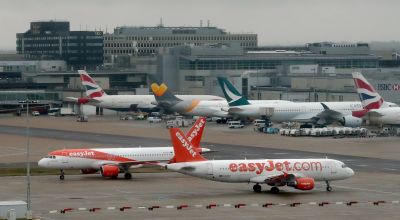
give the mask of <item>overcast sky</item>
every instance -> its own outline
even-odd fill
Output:
[[[29,29],[29,23],[33,21],[54,19],[70,21],[71,30],[90,30],[99,29],[111,31],[114,27],[123,25],[136,26],[152,26],[157,25],[162,17],[165,26],[199,26],[201,19],[205,25],[209,19],[212,26],[218,26],[230,32],[243,33],[258,33],[259,45],[292,44],[301,44],[309,42],[326,41],[339,41],[356,42],[383,41],[400,40],[400,0],[394,0],[195,0],[65,0],[0,0],[0,49],[15,50],[16,33],[23,32]]]

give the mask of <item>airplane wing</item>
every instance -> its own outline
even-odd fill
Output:
[[[324,110],[318,113],[307,113],[298,115],[292,118],[291,119],[291,120],[301,122],[311,122],[319,124],[328,124],[339,121],[342,119],[343,115],[342,113],[331,109],[325,104],[323,103],[319,103],[323,106]]]
[[[78,98],[74,97],[67,97],[65,98],[67,101],[78,102]]]
[[[238,113],[243,111],[243,109],[239,107],[232,107],[228,108],[221,108],[222,111],[225,111],[231,114],[233,114]]]

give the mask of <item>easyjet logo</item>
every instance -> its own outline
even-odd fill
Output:
[[[167,91],[168,87],[163,83],[160,85],[159,85],[156,83],[152,83],[151,85],[151,89],[153,93],[157,96],[162,96]]]
[[[231,163],[229,166],[229,170],[232,172],[255,172],[256,174],[260,174],[264,172],[264,171],[269,172],[276,170],[277,171],[287,171],[285,172],[292,171],[319,171],[321,172],[323,168],[321,162],[296,162],[292,163],[288,161],[280,162],[275,162],[270,160],[266,162],[268,163]]]
[[[68,156],[73,157],[82,157],[95,156],[95,152],[91,151],[81,151],[77,152],[69,152]]]
[[[180,141],[181,142],[183,147],[187,149],[193,158],[195,157],[197,153],[195,151],[193,148],[193,146],[186,141],[182,135],[178,132],[176,132],[176,136]]]
[[[196,124],[193,130],[188,138],[189,142],[190,141],[194,140],[192,139],[199,135],[199,133],[200,129],[204,126],[205,122],[205,119],[202,118],[199,122],[200,123]]]

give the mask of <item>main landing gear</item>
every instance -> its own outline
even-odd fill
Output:
[[[326,181],[327,186],[326,189],[328,192],[332,191],[332,187],[330,185],[329,181]]]
[[[279,192],[279,188],[277,187],[272,187],[270,190],[270,192],[274,194],[278,194]]]
[[[258,183],[254,185],[253,188],[254,192],[258,192],[257,193],[261,192],[261,188],[262,190],[261,185],[259,185]]]
[[[128,172],[127,171],[124,175],[124,177],[127,181],[128,180],[132,178],[132,174]]]
[[[59,178],[61,179],[59,180],[64,180],[65,176],[63,175],[65,174],[62,168],[60,171],[61,172]]]

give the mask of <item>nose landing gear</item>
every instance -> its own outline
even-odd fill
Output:
[[[60,172],[60,177],[59,175],[60,180],[64,180],[64,178],[65,178],[63,169],[61,169]]]
[[[327,186],[326,189],[328,192],[332,191],[332,187],[330,185],[329,181],[326,181]]]

